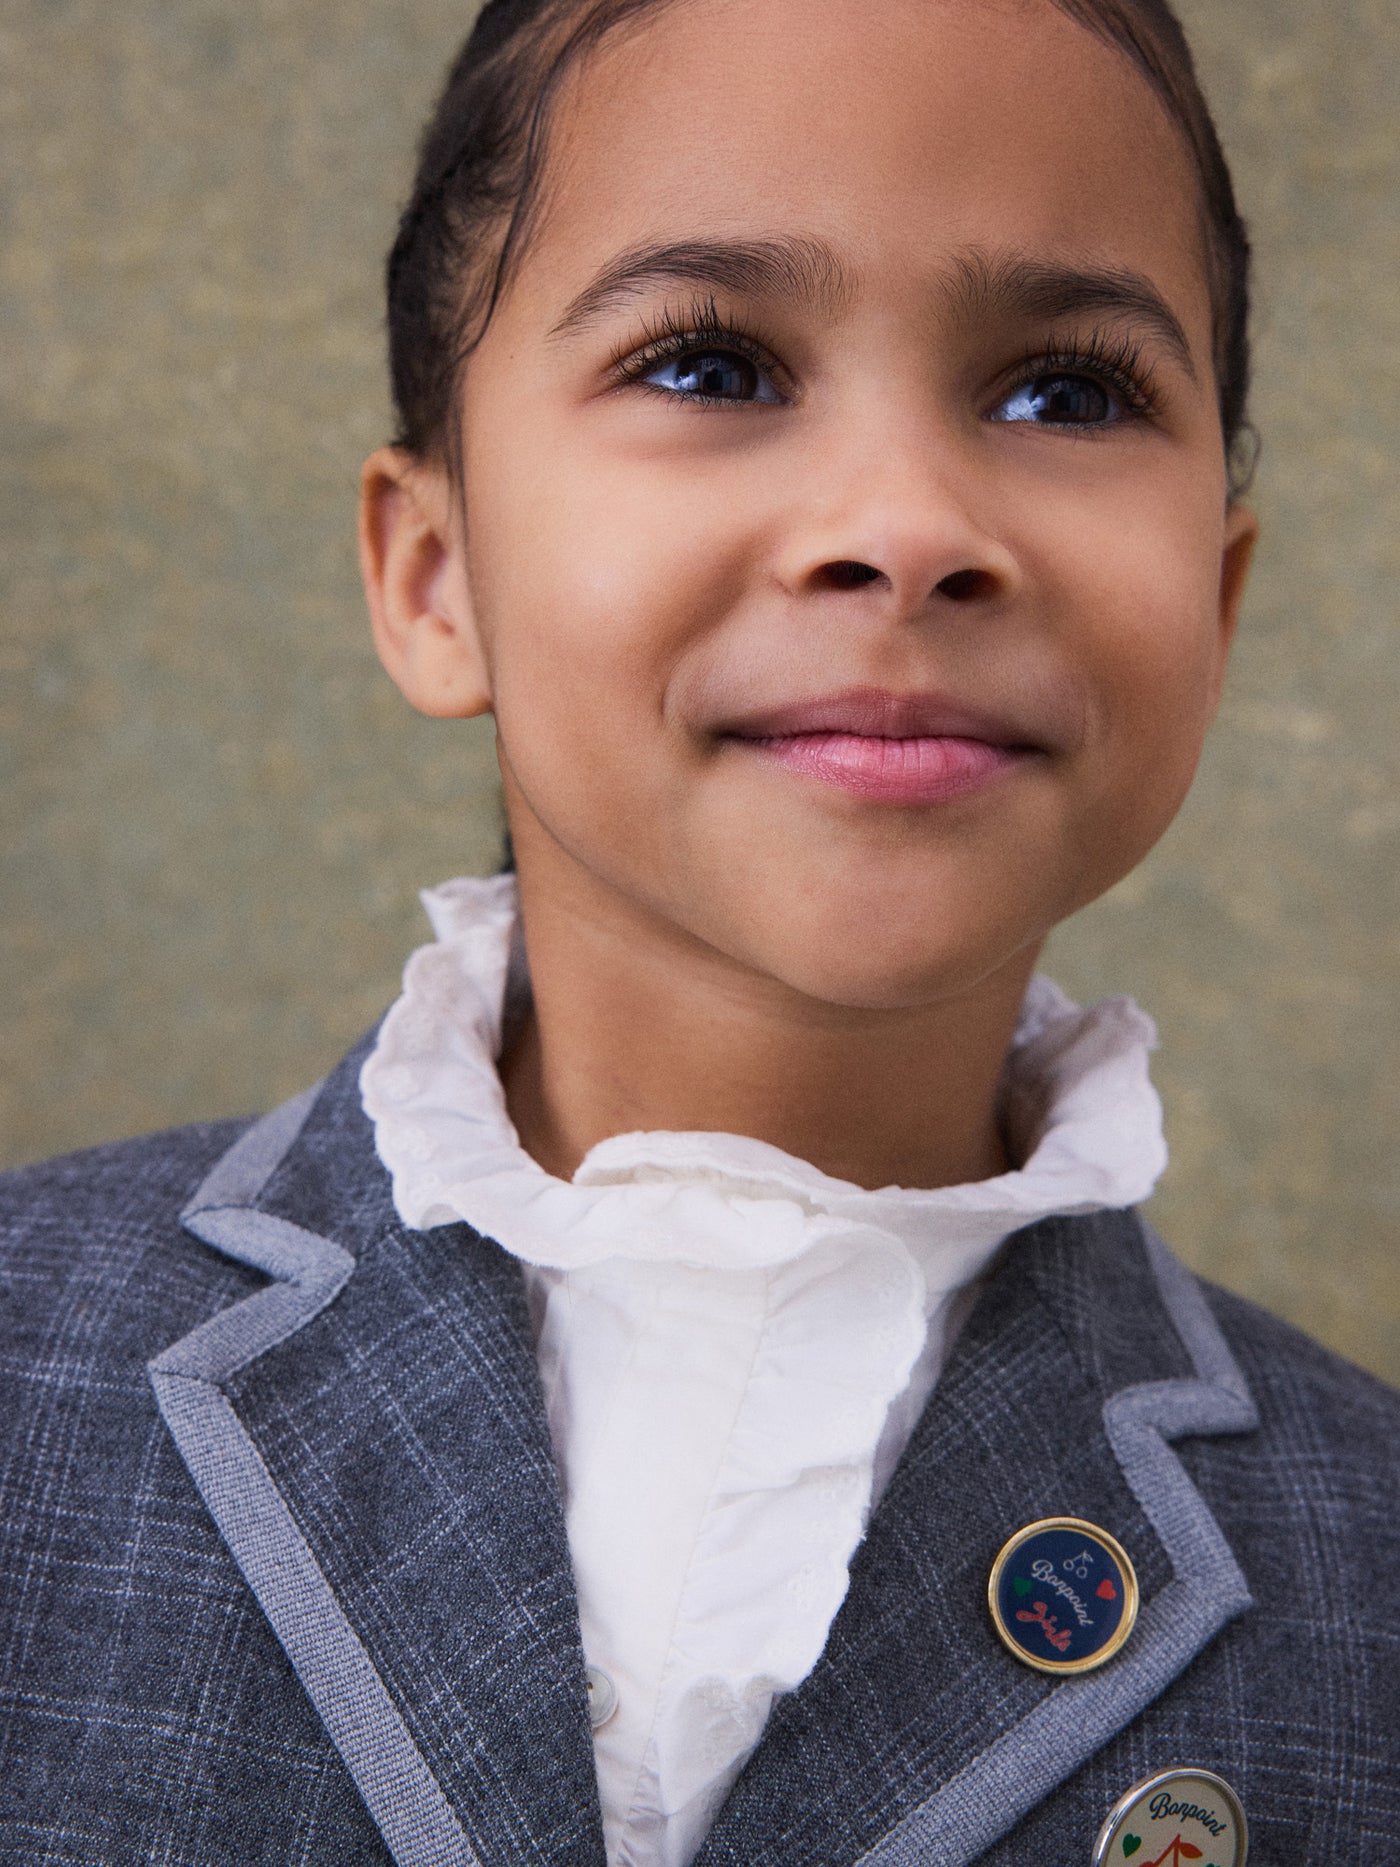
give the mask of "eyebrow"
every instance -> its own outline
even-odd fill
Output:
[[[643,245],[619,254],[574,298],[549,333],[552,339],[575,334],[622,303],[658,284],[683,283],[729,291],[748,298],[782,298],[834,316],[854,299],[857,281],[826,242],[815,237],[781,236],[750,241],[701,240]],[[1166,346],[1193,380],[1197,374],[1185,330],[1159,291],[1145,276],[1126,268],[1051,262],[1013,251],[993,255],[975,246],[955,256],[947,296],[953,308],[967,320],[994,315],[1052,320],[1088,313],[1117,315],[1147,329]]]
[[[998,313],[1052,321],[1087,313],[1115,314],[1150,331],[1171,351],[1189,377],[1196,379],[1194,359],[1184,328],[1156,287],[1144,276],[1128,268],[1067,265],[1043,261],[1015,252],[992,255],[974,247],[954,260],[953,302],[965,317]]]
[[[751,241],[690,241],[653,244],[632,249],[615,258],[575,297],[550,333],[551,338],[574,334],[622,302],[656,284],[671,282],[710,286],[749,298],[779,298],[808,306],[832,316],[851,296],[851,281],[837,256],[824,241],[796,236],[782,236]]]

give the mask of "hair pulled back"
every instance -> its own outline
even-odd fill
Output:
[[[583,55],[616,33],[680,0],[488,0],[454,63],[421,142],[417,172],[387,265],[389,357],[399,445],[418,456],[456,462],[455,401],[461,369],[486,327],[529,235],[536,207],[552,108],[562,83]],[[1196,174],[1212,321],[1213,362],[1231,497],[1239,497],[1252,478],[1256,438],[1248,423],[1250,246],[1228,168],[1182,27],[1166,0],[1052,0],[1061,11],[1130,58],[1154,89],[1186,145]]]

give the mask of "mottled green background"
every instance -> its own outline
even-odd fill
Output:
[[[424,0],[6,0],[0,11],[0,629],[3,977],[0,981],[0,1157],[9,1162],[179,1120],[264,1107],[322,1071],[391,998],[404,955],[424,936],[415,887],[493,862],[499,833],[489,732],[412,717],[372,661],[355,574],[351,523],[358,461],[386,432],[377,281],[418,122],[472,8]],[[1225,713],[1187,813],[1146,867],[1056,940],[1052,968],[1079,995],[1130,989],[1158,1016],[1173,1162],[1154,1214],[1190,1261],[1297,1320],[1363,1362],[1400,1379],[1400,1178],[1397,1174],[1397,683],[1400,49],[1392,0],[1190,0],[1186,12],[1258,245],[1258,419],[1267,443],[1257,491],[1265,534]]]

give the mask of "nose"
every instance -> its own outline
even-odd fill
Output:
[[[966,454],[918,432],[876,449],[833,449],[790,489],[792,518],[778,555],[777,576],[787,592],[800,598],[837,594],[851,595],[889,615],[912,620],[990,604],[1011,594],[1021,581],[1018,562],[997,521],[997,502]]]

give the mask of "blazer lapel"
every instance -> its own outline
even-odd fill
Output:
[[[959,1867],[976,1859],[1163,1691],[1227,1621],[1251,1604],[1246,1584],[1221,1532],[1167,1441],[1184,1434],[1246,1431],[1257,1422],[1246,1388],[1194,1282],[1130,1213],[1049,1221],[1016,1237],[986,1288],[854,1561],[849,1592],[817,1668],[776,1710],[695,1867]],[[1059,1680],[1024,1667],[999,1644],[986,1609],[986,1581],[1000,1545],[1025,1524],[1055,1514],[1081,1516],[1113,1533],[1135,1561],[1144,1605],[1125,1649],[1099,1671]]]
[[[351,1055],[324,1087],[258,1123],[215,1170],[183,1215],[188,1229],[217,1249],[268,1274],[268,1288],[212,1318],[150,1364],[157,1399],[191,1476],[327,1728],[399,1867],[602,1867],[603,1850],[575,1603],[562,1511],[518,1266],[463,1225],[412,1233],[398,1224],[356,1092],[358,1055]]]
[[[603,1849],[567,1542],[518,1266],[464,1226],[414,1233],[399,1226],[358,1100],[355,1054],[325,1085],[254,1126],[192,1199],[185,1222],[200,1239],[268,1275],[267,1288],[211,1318],[151,1364],[156,1397],[193,1479],[401,1867],[602,1867]],[[1045,1222],[1018,1237],[989,1282],[852,1565],[851,1587],[817,1668],[777,1709],[695,1867],[958,1867],[974,1861],[1140,1712],[1250,1600],[1239,1565],[1168,1442],[1182,1434],[1247,1431],[1256,1421],[1244,1384],[1194,1282],[1130,1214]],[[1083,1516],[1113,1533],[1134,1558],[1144,1599],[1136,1630],[1121,1654],[1099,1671],[1059,1682],[1021,1666],[998,1643],[985,1610],[985,1581],[1000,1544],[1027,1521],[1058,1514]]]

